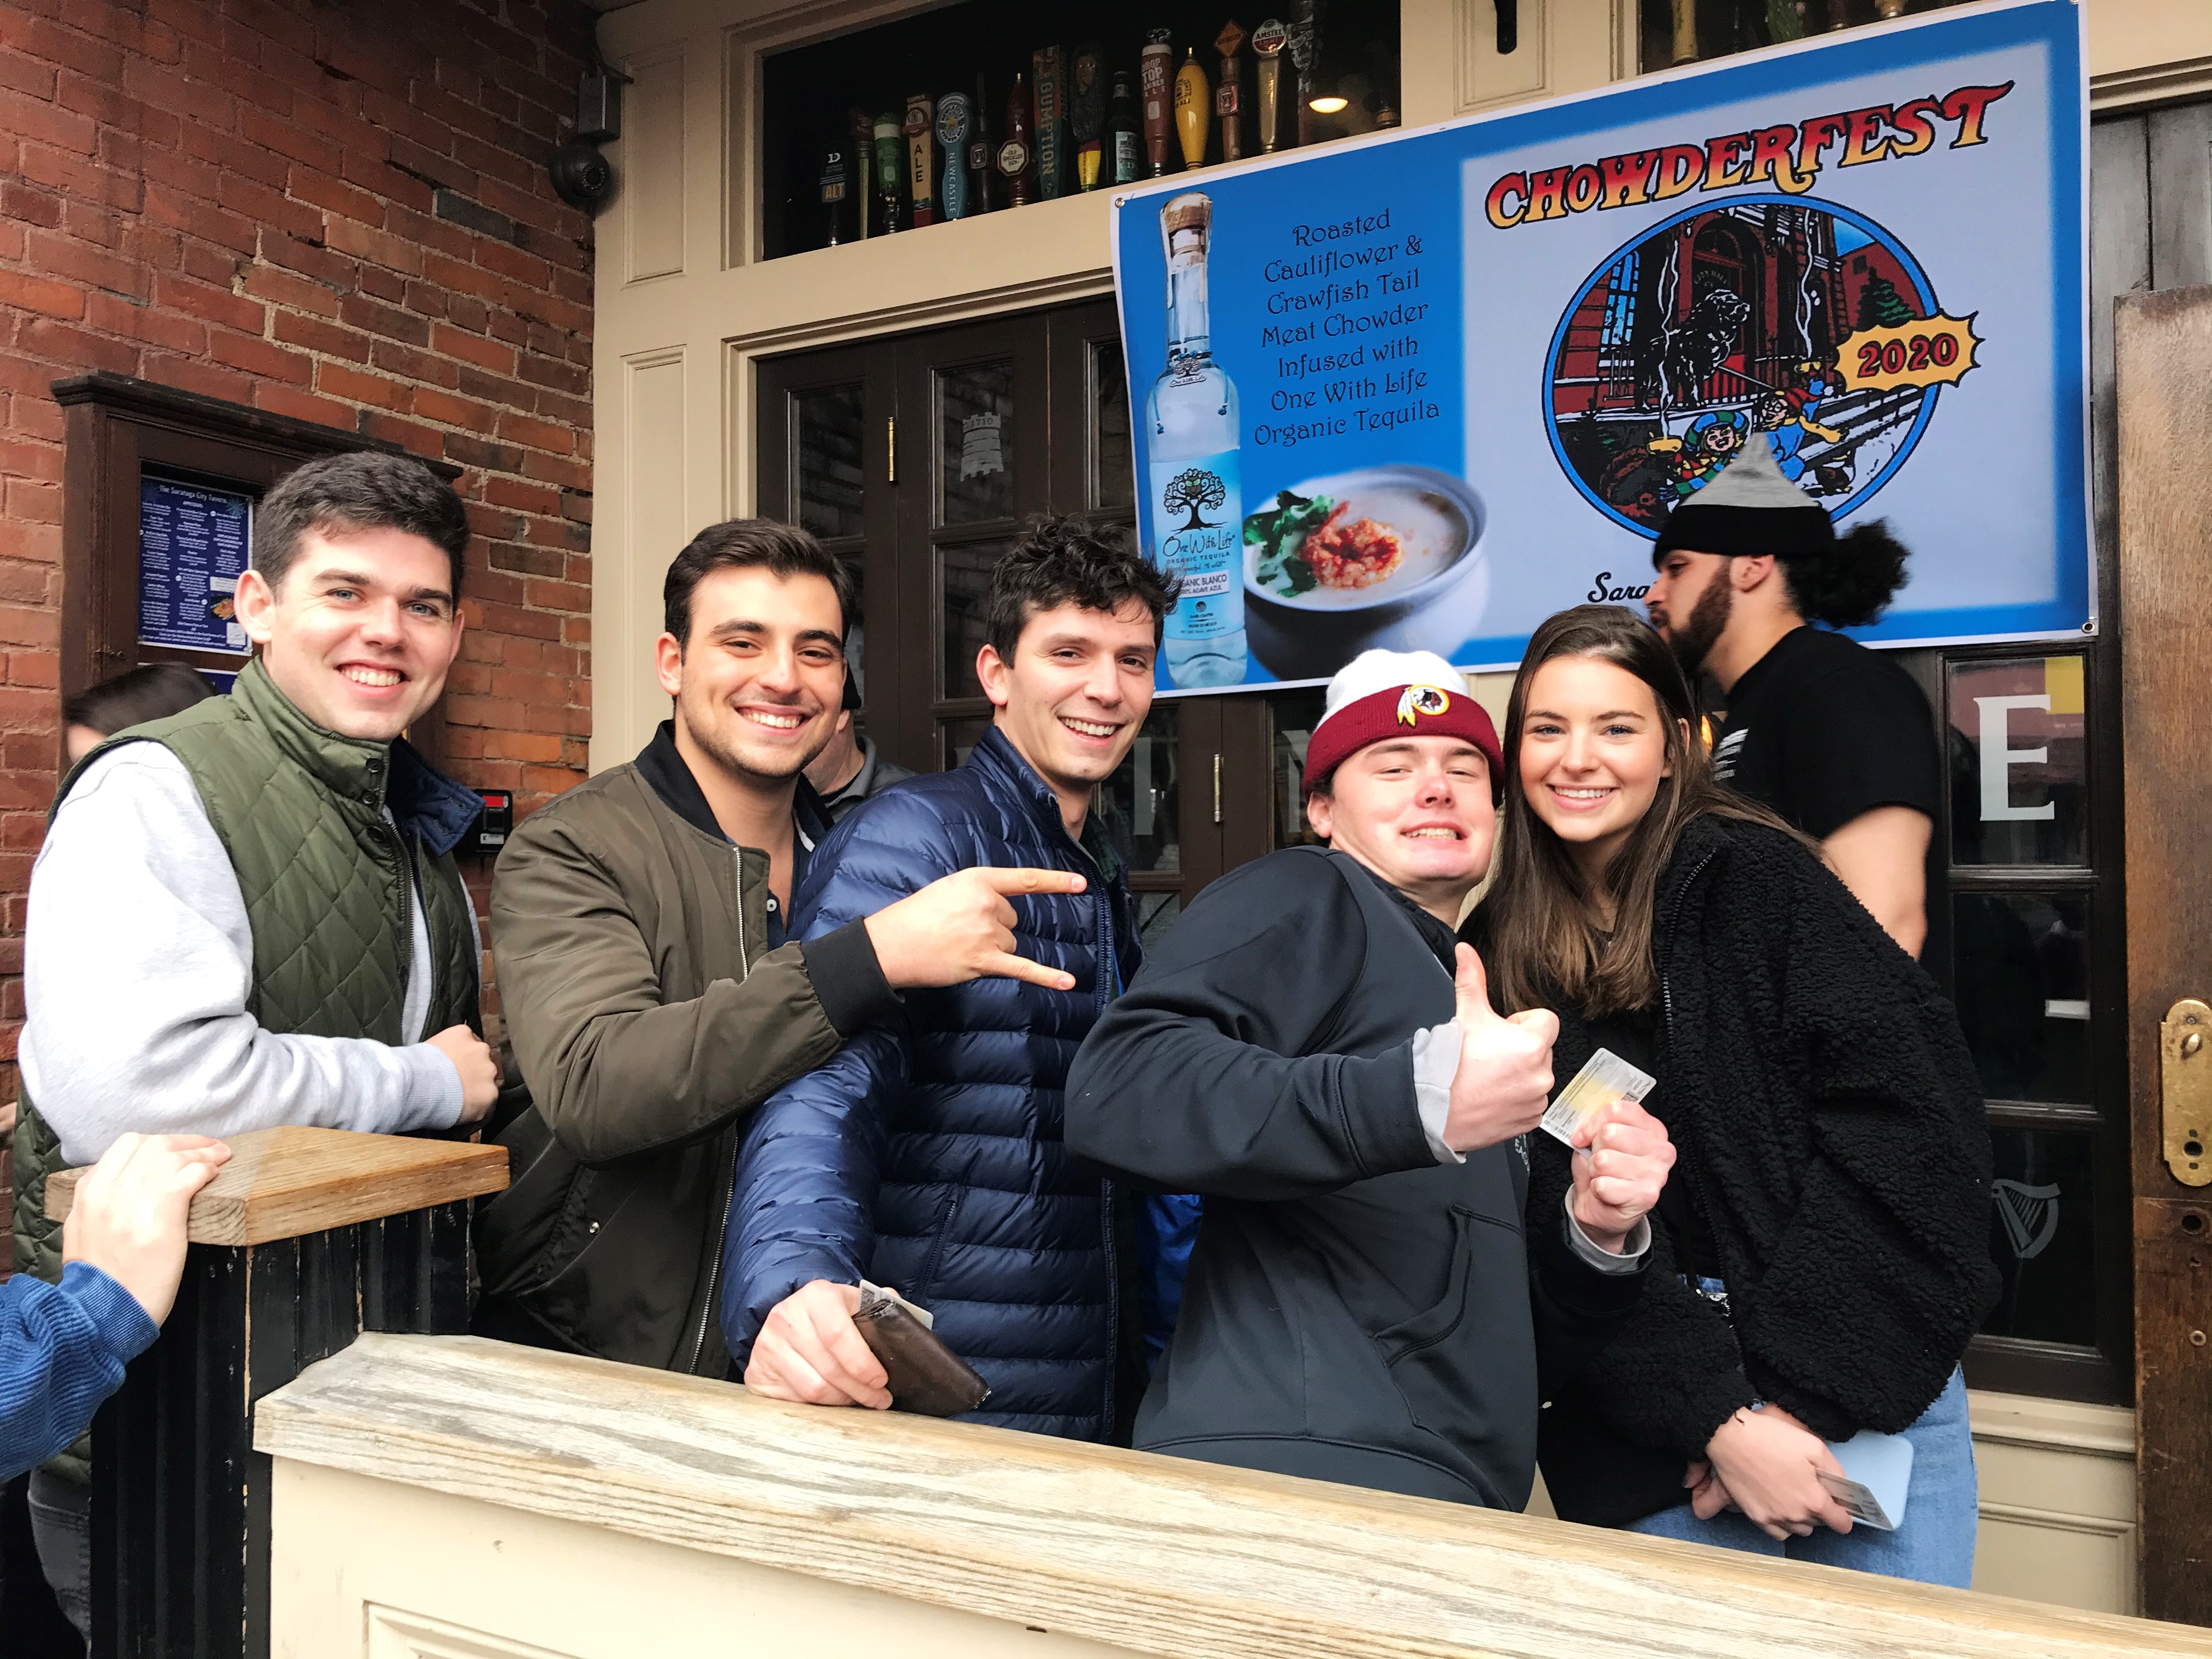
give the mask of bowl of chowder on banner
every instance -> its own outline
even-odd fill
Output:
[[[1324,679],[1364,649],[1429,650],[1449,657],[1475,634],[1488,599],[1489,578],[1481,544],[1486,516],[1479,496],[1463,480],[1430,468],[1392,464],[1307,479],[1255,501],[1244,520],[1246,613],[1250,649],[1270,672],[1283,680]]]

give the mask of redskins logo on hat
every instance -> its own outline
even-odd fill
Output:
[[[1414,726],[1421,716],[1439,717],[1449,708],[1450,702],[1449,694],[1439,687],[1425,684],[1407,685],[1398,702],[1396,714],[1398,724]]]

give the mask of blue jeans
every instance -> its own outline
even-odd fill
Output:
[[[1649,1516],[1629,1528],[1642,1534],[1963,1589],[1971,1585],[1978,1524],[1978,1486],[1963,1374],[1955,1370],[1942,1392],[1920,1419],[1903,1431],[1915,1449],[1904,1522],[1894,1532],[1855,1524],[1848,1534],[1838,1534],[1818,1523],[1809,1537],[1775,1540],[1738,1512],[1725,1511],[1708,1521],[1698,1521],[1686,1503]]]

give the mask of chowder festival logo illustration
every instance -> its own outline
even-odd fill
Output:
[[[2013,90],[2008,82],[1712,139],[1498,178],[1485,204],[1498,229],[1735,185],[1765,184],[1767,191],[1694,205],[1635,237],[1583,284],[1559,321],[1549,357],[1546,416],[1555,457],[1584,498],[1618,523],[1655,538],[1672,507],[1705,486],[1750,441],[1768,441],[1784,474],[1840,519],[1866,503],[1906,461],[1934,415],[1941,386],[1957,383],[1977,362],[1976,313],[1947,315],[1921,264],[1896,237],[1867,216],[1809,194],[1832,149],[1839,168],[1897,161],[1926,153],[1944,137],[1952,149],[1985,144],[1989,108]]]
[[[1551,353],[1547,414],[1556,456],[1583,496],[1617,520],[1655,537],[1671,507],[1704,486],[1755,435],[1768,441],[1784,474],[1839,518],[1864,504],[1906,459],[1933,415],[1940,389],[1976,366],[1974,315],[1945,316],[1923,270],[1903,246],[1871,221],[1830,204],[1766,196],[1692,210],[1638,239],[1589,280],[1561,319]]]

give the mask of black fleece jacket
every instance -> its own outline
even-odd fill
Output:
[[[1615,1524],[1632,1518],[1607,1458],[1575,1455],[1577,1432],[1695,1459],[1732,1412],[1760,1399],[1781,1404],[1825,1438],[1905,1429],[1936,1400],[1998,1291],[1988,1249],[1992,1160],[1976,1075],[1951,1005],[1808,848],[1781,833],[1729,818],[1702,817],[1686,830],[1660,884],[1653,948],[1662,982],[1654,1105],[1676,1141],[1730,1290],[1729,1315],[1678,1279],[1668,1229],[1656,1224],[1646,1291],[1632,1322],[1546,1413],[1544,1469],[1563,1517]],[[1570,1175],[1563,1148],[1538,1137],[1532,1204],[1557,1203]],[[1571,1077],[1594,1046],[1577,1009],[1561,1006],[1555,1074]],[[1465,932],[1480,940],[1480,910]]]
[[[1454,1015],[1450,931],[1340,853],[1297,847],[1243,866],[1210,886],[1157,947],[1132,987],[1093,1028],[1068,1075],[1066,1133],[1069,1147],[1165,1189],[1205,1195],[1176,1334],[1139,1411],[1134,1444],[1148,1450],[1490,1507],[1522,1509],[1532,1486],[1540,1401],[1622,1326],[1648,1273],[1604,1274],[1578,1259],[1567,1243],[1562,1194],[1553,1190],[1523,1228],[1529,1181],[1525,1152],[1509,1142],[1441,1165],[1429,1146],[1415,1100],[1412,1039]]]

